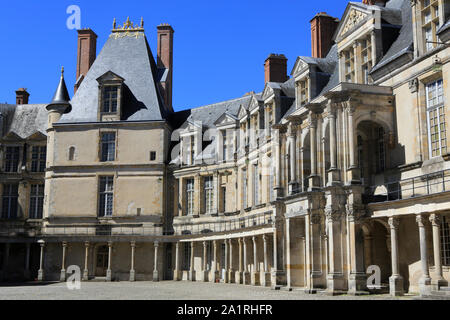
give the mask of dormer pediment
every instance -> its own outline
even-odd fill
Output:
[[[263,100],[265,100],[272,96],[274,93],[274,89],[269,86],[266,83],[266,85],[263,92],[262,96]]]
[[[238,120],[237,118],[232,115],[228,113],[225,113],[221,115],[214,123],[217,127],[233,125],[236,125]]]
[[[123,78],[111,71],[109,71],[107,72],[98,78],[96,79],[99,84],[108,82],[117,83],[122,83],[126,80]]]
[[[247,116],[247,111],[244,106],[241,105],[239,109],[238,115],[238,119],[240,120]]]
[[[336,42],[339,42],[343,38],[347,36],[353,32],[365,22],[371,15],[367,8],[361,7],[354,4],[350,4],[347,8],[336,32]]]
[[[291,73],[291,76],[295,76],[299,74],[303,73],[308,70],[309,72],[309,64],[300,57],[298,57],[295,63]]]
[[[47,139],[47,136],[41,132],[40,131],[36,131],[31,135],[26,138],[28,140],[36,141],[45,140]]]
[[[3,136],[2,140],[9,141],[21,141],[23,140],[19,135],[12,131],[10,131],[4,136]]]

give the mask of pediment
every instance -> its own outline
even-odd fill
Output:
[[[291,77],[292,76],[296,75],[304,71],[309,65],[300,57],[298,57],[294,65],[293,69],[291,73]]]
[[[274,94],[274,90],[270,86],[266,85],[264,90],[263,93],[262,97],[263,99],[264,100],[268,98],[272,95]]]
[[[362,8],[350,4],[346,11],[338,29],[337,33],[339,38],[341,38],[350,32],[355,29],[364,21],[368,18],[369,14]]]
[[[19,135],[12,131],[10,131],[4,136],[3,136],[2,140],[15,141],[22,141],[23,139]]]
[[[47,136],[41,132],[39,131],[34,132],[32,135],[31,135],[26,138],[28,140],[36,140],[34,141],[46,140],[47,138]]]
[[[109,71],[107,72],[95,80],[100,83],[109,82],[123,82],[126,80],[123,78],[111,71]]]
[[[230,114],[229,113],[225,113],[221,115],[214,123],[216,126],[235,125],[238,119]]]
[[[240,119],[244,118],[247,114],[247,112],[245,108],[241,105],[239,109],[238,115],[238,119]]]
[[[257,96],[253,96],[250,102],[249,110],[252,110],[260,106],[260,101],[255,97]]]

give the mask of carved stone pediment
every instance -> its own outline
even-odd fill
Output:
[[[304,71],[308,68],[308,64],[299,57],[298,57],[293,69],[291,75],[296,75]]]
[[[240,119],[244,118],[247,114],[247,112],[245,108],[241,105],[239,109],[238,116],[239,120]]]
[[[344,21],[341,28],[340,35],[341,37],[354,28],[362,21],[368,16],[368,14],[360,10],[358,10],[354,8],[352,8],[348,13],[344,20]]]
[[[272,87],[266,85],[266,87],[265,88],[262,96],[263,100],[264,100],[268,98],[272,95],[274,94],[274,92],[273,88],[270,88]]]
[[[214,123],[216,126],[235,125],[237,121],[237,118],[227,113],[225,113],[221,115]]]

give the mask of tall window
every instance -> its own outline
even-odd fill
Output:
[[[345,81],[351,83],[355,82],[355,75],[354,56],[354,52],[352,48],[344,52],[345,64],[345,71],[344,69],[345,75]]]
[[[195,141],[194,136],[190,136],[189,139],[189,145],[188,160],[188,164],[190,165],[194,165],[195,155]]]
[[[118,87],[116,86],[105,86],[103,89],[103,105],[102,112],[107,113],[113,113],[117,112],[118,98]]]
[[[5,219],[13,219],[17,218],[18,204],[18,184],[6,184],[3,186],[2,207],[2,218]]]
[[[247,198],[248,196],[248,192],[247,187],[248,189],[247,172],[245,171],[242,172],[243,190],[243,207],[246,208],[247,208],[248,204]]]
[[[259,204],[259,175],[258,166],[256,163],[253,168],[253,203],[255,206]]]
[[[441,225],[441,244],[442,260],[442,264],[446,266],[450,266],[450,222],[448,217],[442,216]]]
[[[300,103],[302,106],[306,104],[308,102],[309,96],[308,79],[304,79],[306,80],[300,81],[299,85]]]
[[[227,134],[226,130],[222,130],[222,153],[223,161],[227,161],[228,159],[228,143]]]
[[[207,252],[207,270],[211,270],[212,268],[213,254],[213,250],[211,241],[207,241],[207,248],[206,246]]]
[[[209,177],[205,177],[204,184],[205,204],[205,212],[208,214],[212,214],[214,210],[214,194],[213,177],[211,176],[207,176]]]
[[[5,172],[16,172],[18,171],[19,159],[20,147],[6,147],[4,161],[4,168]]]
[[[113,212],[113,203],[114,187],[113,176],[107,177],[100,177],[99,190],[99,217],[108,217],[112,216]]]
[[[190,243],[184,243],[183,252],[183,269],[184,271],[188,271],[190,270],[190,266],[191,260],[190,262],[191,251],[191,247]]]
[[[370,81],[369,74],[372,68],[372,52],[371,39],[369,38],[370,39],[365,39],[361,41],[361,55],[363,78],[363,83],[368,85]]]
[[[31,186],[30,201],[29,218],[32,219],[42,219],[43,213],[44,188],[44,184],[32,184]]]
[[[222,212],[226,212],[226,187],[224,186],[225,187],[221,187],[221,193],[222,205],[221,203],[222,207]]]
[[[440,26],[439,21],[439,0],[423,0],[421,6],[422,25],[422,29],[424,37],[425,45],[426,50],[429,51],[433,49],[437,46],[437,38],[436,33]]]
[[[31,159],[32,157],[31,170],[33,172],[44,172],[46,167],[46,146],[33,146],[32,148],[32,152]]]
[[[116,134],[112,132],[108,133],[102,133],[101,138],[101,161],[104,162],[109,161],[113,161],[115,160],[116,138]]]
[[[443,81],[441,79],[426,85],[427,107],[428,127],[429,145],[430,157],[435,157],[443,155],[447,152],[446,127],[443,88]]]
[[[187,179],[186,184],[187,205],[187,214],[189,215],[193,215],[194,213],[194,179]]]

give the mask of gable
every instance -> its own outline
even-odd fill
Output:
[[[299,57],[298,57],[293,69],[291,73],[291,75],[295,75],[303,71],[308,67],[308,64]]]
[[[368,13],[363,11],[362,9],[353,7],[350,7],[345,15],[344,19],[342,20],[341,25],[338,30],[338,33],[339,37],[342,37],[354,29],[358,26],[368,17]]]
[[[214,124],[217,126],[231,125],[235,125],[237,120],[236,118],[227,113],[224,113],[216,120]]]

